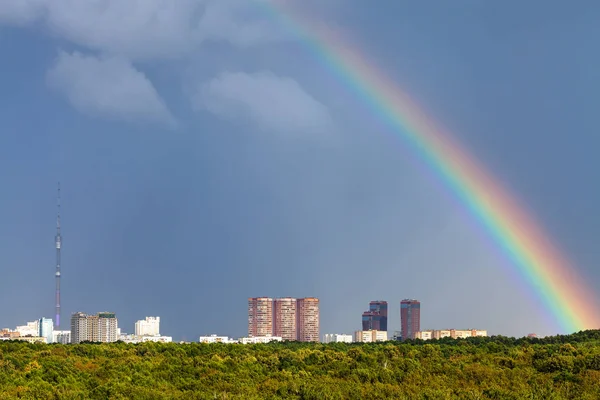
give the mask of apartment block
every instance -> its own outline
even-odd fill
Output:
[[[323,337],[323,343],[352,343],[353,341],[353,336],[349,334],[325,334]]]
[[[455,339],[461,338],[476,337],[487,337],[487,330],[480,330],[472,329],[464,330],[448,329],[446,330],[429,330],[416,332],[415,338],[425,340],[436,339],[440,339],[448,337]]]
[[[273,334],[273,299],[266,297],[248,298],[248,335],[251,337],[261,337],[271,335]]]
[[[297,340],[297,300],[294,298],[287,297],[283,298],[274,299],[273,304],[273,318],[274,322],[273,327],[273,336],[280,337],[284,340],[295,341]]]
[[[354,342],[358,342],[366,343],[388,341],[387,331],[370,330],[366,331],[356,331],[354,335]]]
[[[85,341],[98,342],[114,342],[118,340],[118,321],[114,313],[106,312],[102,312],[95,315],[88,315],[82,312],[77,312],[72,315],[71,320],[71,343],[80,343]]]
[[[146,317],[145,320],[140,320],[135,323],[135,336],[160,336],[160,317],[156,317]]]
[[[320,322],[319,299],[312,297],[307,298],[297,299],[297,327],[298,331],[297,336],[297,340],[304,342],[319,342],[320,334]]]

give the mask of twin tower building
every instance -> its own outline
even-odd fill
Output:
[[[283,298],[256,297],[258,298],[248,298],[248,335],[251,337],[265,337],[269,336],[280,337],[284,340],[308,342],[318,342],[320,337],[320,324],[319,299],[311,297],[298,299],[289,297]]]

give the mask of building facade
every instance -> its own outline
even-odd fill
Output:
[[[96,342],[113,342],[117,341],[119,336],[118,323],[115,313],[107,312],[102,312],[95,315],[88,315],[82,312],[77,312],[72,315],[71,320],[71,343],[80,343],[85,341]]]
[[[387,331],[388,327],[388,305],[387,301],[378,300],[374,301],[370,301],[369,310],[362,314],[362,331],[374,330]]]
[[[448,329],[446,330],[429,330],[416,332],[415,338],[424,340],[439,339],[449,337],[455,339],[465,338],[472,337],[487,337],[487,330],[480,330],[472,329],[464,330]]]
[[[39,331],[37,335],[37,336],[46,338],[46,343],[53,343],[53,329],[54,325],[53,324],[53,320],[49,318],[41,318],[38,323]]]
[[[319,342],[320,334],[320,320],[319,299],[312,297],[307,298],[297,299],[297,327],[298,331],[297,336],[297,340],[304,342]]]
[[[420,332],[420,303],[418,300],[410,299],[405,299],[401,301],[401,330],[402,340],[412,339],[416,339],[416,332]]]
[[[71,343],[71,331],[65,330],[54,330],[53,333],[53,338],[52,342],[54,343],[67,344]]]
[[[252,337],[256,336],[261,337],[273,334],[273,299],[266,297],[259,297],[257,298],[248,298],[248,335]]]
[[[140,320],[135,323],[135,336],[160,336],[160,317],[156,317],[146,317],[145,320]]]
[[[39,333],[39,320],[35,321],[29,322],[28,321],[26,325],[16,327],[15,331],[18,332],[21,337],[28,336],[37,337]]]
[[[297,341],[297,299],[288,297],[286,298],[278,298],[273,301],[273,336],[280,337],[284,340]]]
[[[349,334],[325,334],[323,337],[323,343],[352,343],[353,341],[353,336]]]
[[[118,327],[118,321],[116,317],[115,313],[109,312],[102,312],[97,314],[98,332],[98,342],[116,342],[119,336]]]
[[[208,344],[217,343],[223,343],[227,344],[235,342],[235,341],[226,336],[219,336],[215,334],[213,334],[209,336],[200,336],[199,339],[199,343],[204,343]]]
[[[387,331],[369,330],[365,331],[356,331],[354,335],[354,342],[358,342],[366,343],[388,341]]]

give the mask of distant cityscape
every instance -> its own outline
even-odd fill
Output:
[[[198,341],[202,343],[264,343],[275,341],[322,342],[326,343],[339,342],[378,342],[392,340],[399,341],[411,339],[432,340],[430,339],[481,337],[488,336],[487,330],[465,329],[421,330],[421,303],[414,299],[405,299],[400,302],[400,322],[401,330],[388,334],[388,302],[383,300],[370,301],[368,310],[362,313],[360,329],[351,333],[326,333],[321,339],[320,324],[320,300],[315,297],[298,298],[286,297],[281,298],[261,297],[248,298],[247,337],[235,339],[213,333],[199,337]],[[28,342],[74,344],[85,342],[115,342],[138,343],[150,341],[167,343],[172,342],[172,337],[160,335],[160,317],[152,316],[136,321],[133,334],[121,332],[116,314],[112,312],[101,312],[91,315],[81,312],[72,313],[70,323],[70,330],[62,330],[60,325],[61,305],[61,258],[62,242],[60,218],[60,184],[57,199],[58,208],[55,239],[56,251],[56,267],[55,274],[56,290],[55,303],[56,315],[54,320],[44,317],[11,329],[5,328],[0,331],[0,340],[23,340]]]

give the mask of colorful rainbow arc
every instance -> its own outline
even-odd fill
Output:
[[[360,53],[330,30],[307,23],[283,0],[263,0],[258,3],[279,23],[301,40],[327,68],[362,99],[371,110],[397,133],[431,168],[446,184],[489,234],[515,267],[517,271],[536,294],[564,333],[600,327],[594,296],[567,261],[547,238],[532,219],[485,169],[454,140],[428,117],[397,87],[372,65],[365,63],[370,57],[362,57]]]

